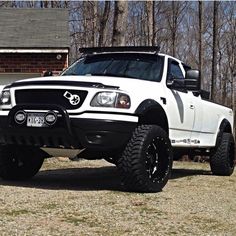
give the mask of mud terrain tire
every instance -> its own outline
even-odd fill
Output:
[[[233,173],[235,164],[235,144],[234,139],[232,134],[228,133],[223,133],[217,146],[216,149],[210,159],[210,164],[212,173],[215,175],[225,176],[229,176]]]
[[[170,141],[165,131],[161,127],[154,125],[142,125],[137,127],[133,134],[133,135],[126,147],[121,157],[118,161],[118,168],[120,171],[123,178],[122,182],[124,186],[128,191],[145,192],[157,192],[161,191],[166,184],[170,176],[172,167],[173,160],[173,156]]]

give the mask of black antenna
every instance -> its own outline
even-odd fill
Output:
[[[80,48],[79,51],[80,53],[87,54],[101,53],[108,52],[152,52],[156,54],[159,53],[160,49],[160,46],[118,46],[116,47],[96,47]]]

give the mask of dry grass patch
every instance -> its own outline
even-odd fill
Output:
[[[75,235],[174,235],[236,235],[236,227],[235,223],[236,213],[236,200],[235,196],[236,186],[236,174],[230,177],[211,176],[208,165],[204,163],[175,162],[172,177],[162,192],[154,194],[145,194],[122,192],[120,186],[120,179],[115,167],[103,161],[86,161],[72,162],[67,159],[54,159],[46,160],[41,172],[30,181],[14,183],[0,180],[0,227],[1,235]]]

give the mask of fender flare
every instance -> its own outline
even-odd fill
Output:
[[[139,105],[135,111],[135,114],[140,115],[144,114],[148,111],[155,108],[161,109],[160,108],[164,111],[162,112],[165,112],[161,105],[159,103],[152,99],[147,99],[143,101],[139,104]]]
[[[165,130],[166,128],[167,133],[169,133],[169,128],[168,119],[165,111],[161,105],[159,103],[152,99],[147,99],[142,102],[141,102],[135,111],[135,114],[139,116],[140,117],[144,116],[146,113],[152,110],[155,110],[159,111],[162,117],[162,118],[166,124]]]

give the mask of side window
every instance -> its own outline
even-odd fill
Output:
[[[174,60],[170,61],[168,71],[168,78],[183,79],[184,79],[184,76],[178,62],[176,61],[172,61]]]

